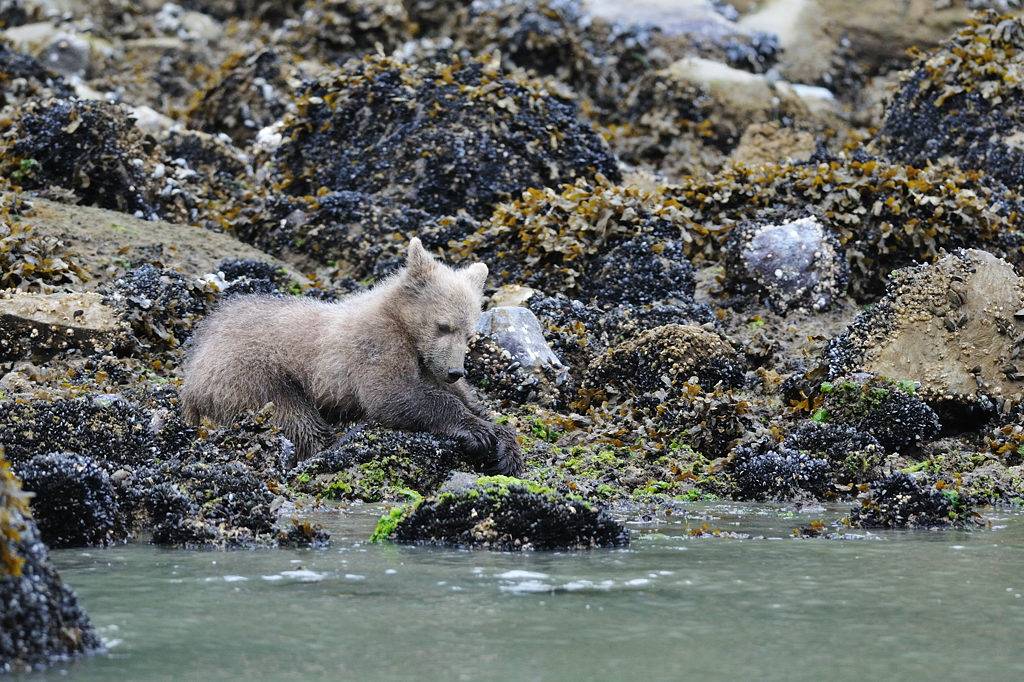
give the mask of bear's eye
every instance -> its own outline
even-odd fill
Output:
[[[437,326],[438,333],[444,335],[450,334],[454,332],[454,328],[452,326],[445,323],[439,323]]]

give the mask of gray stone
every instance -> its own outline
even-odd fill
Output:
[[[499,306],[487,310],[481,316],[477,325],[477,331],[494,339],[496,343],[509,352],[524,368],[539,369],[551,367],[561,370],[565,366],[546,342],[540,322],[531,310],[515,306]]]

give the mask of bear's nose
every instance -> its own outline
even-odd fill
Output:
[[[447,383],[455,383],[465,375],[464,371],[460,369],[449,369],[447,373]]]

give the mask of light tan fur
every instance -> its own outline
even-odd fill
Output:
[[[475,397],[463,377],[467,344],[479,318],[487,267],[479,262],[457,271],[435,260],[415,238],[410,241],[406,267],[370,290],[334,303],[263,296],[242,296],[227,301],[199,325],[186,363],[181,394],[185,417],[195,424],[203,415],[222,423],[243,412],[274,402],[276,422],[295,444],[300,459],[316,453],[326,444],[332,422],[342,418],[371,420],[393,428],[420,430],[456,438],[470,455],[489,458],[490,470],[518,474],[523,461],[512,429],[492,423],[490,413]]]

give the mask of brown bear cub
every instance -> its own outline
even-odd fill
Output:
[[[333,303],[312,300],[252,295],[229,299],[199,325],[186,362],[181,396],[186,419],[195,424],[204,416],[223,423],[242,412],[274,402],[276,422],[293,442],[301,460],[329,445],[330,423],[340,420],[366,420],[397,429],[420,430],[455,438],[468,455],[487,460],[491,471],[514,475],[521,473],[522,457],[513,429],[493,423],[490,413],[476,398],[464,379],[464,359],[481,310],[482,293],[488,271],[482,262],[457,270],[435,260],[415,237],[409,244],[406,267],[369,290]]]

